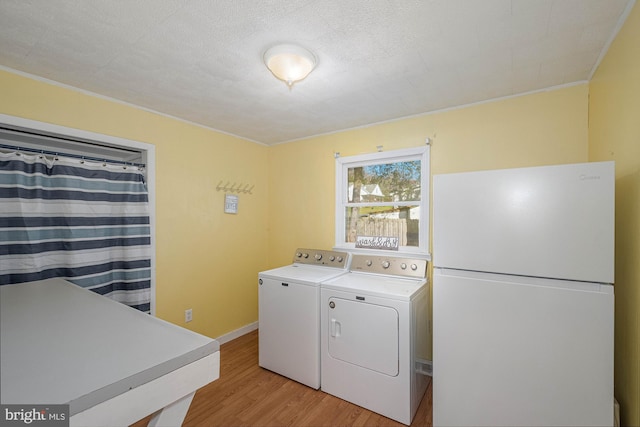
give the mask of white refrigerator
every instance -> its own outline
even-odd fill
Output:
[[[433,178],[433,426],[543,426],[612,425],[614,417],[613,374],[614,315],[614,162],[589,163],[438,175]]]

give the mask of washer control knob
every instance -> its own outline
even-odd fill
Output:
[[[334,307],[335,309],[335,302],[331,301],[330,300],[329,307],[333,309]]]
[[[411,269],[414,271],[416,271],[418,267],[417,266],[416,264],[411,264]]]
[[[366,265],[370,267],[371,265],[372,267],[372,261],[370,260],[366,260]]]
[[[390,262],[389,261],[385,261],[382,264],[382,266],[384,269],[388,269],[390,265]]]
[[[401,269],[405,270],[407,268],[407,264],[406,263],[402,263],[401,265]]]
[[[317,260],[321,260],[322,258],[322,254],[318,253],[316,253],[314,258]]]
[[[335,256],[331,255],[329,258],[329,259],[332,263],[335,259]]]
[[[302,253],[298,252],[297,251],[296,256],[297,258],[301,258],[302,257]]]
[[[340,264],[343,260],[343,257],[342,256],[338,256],[337,259],[337,260]]]
[[[309,254],[308,253],[303,253],[302,255],[304,259],[305,257],[305,259],[309,257]]]

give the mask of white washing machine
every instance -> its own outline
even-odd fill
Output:
[[[426,276],[427,261],[385,256],[352,255],[350,273],[322,282],[321,287],[321,389],[328,393],[408,425],[412,420],[429,383],[429,363],[425,358],[429,340],[428,291]]]
[[[311,249],[297,249],[293,260],[293,264],[259,273],[259,366],[267,369],[316,389],[320,388],[320,314],[319,310],[320,282],[348,273],[349,254],[345,252],[330,251]]]

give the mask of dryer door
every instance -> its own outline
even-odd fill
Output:
[[[399,362],[398,313],[394,308],[341,298],[331,297],[327,306],[328,314],[328,353],[333,358],[365,368],[391,376],[398,376]]]

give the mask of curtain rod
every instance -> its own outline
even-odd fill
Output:
[[[89,156],[47,150],[41,149],[37,149],[26,147],[11,145],[0,143],[0,148],[17,151],[23,151],[33,153],[49,155],[56,156],[60,155],[60,156],[73,158],[106,163],[113,164],[135,166],[141,168],[145,168],[146,164],[142,163],[138,163],[107,159]]]
[[[59,134],[43,132],[39,132],[19,127],[16,127],[0,125],[0,130],[8,131],[12,133],[33,136],[39,138],[45,138],[60,141],[66,141],[76,143],[86,144],[98,147],[106,148],[118,151],[134,153],[139,153],[139,151],[123,147],[115,147],[96,141],[81,139]]]

